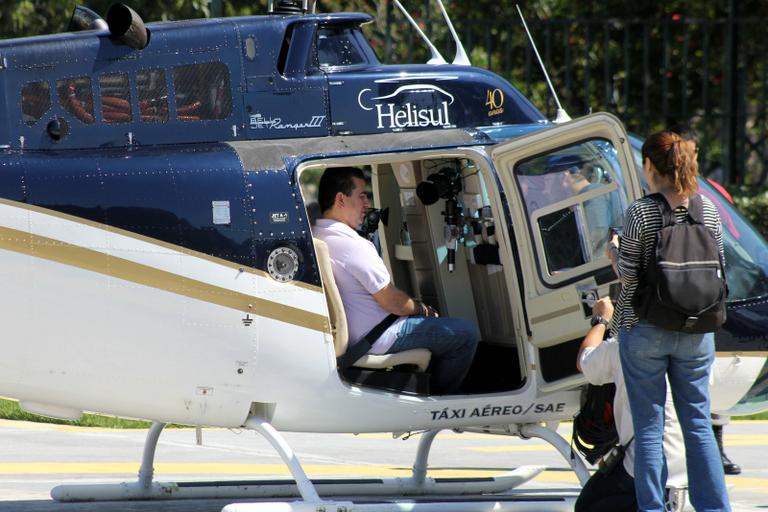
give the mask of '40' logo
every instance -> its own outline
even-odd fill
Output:
[[[498,88],[493,90],[487,90],[486,100],[485,104],[488,108],[488,117],[495,116],[503,113],[504,111],[503,105],[504,101],[504,94],[502,90]]]

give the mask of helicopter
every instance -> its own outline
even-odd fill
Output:
[[[516,488],[544,469],[529,465],[488,480],[427,478],[428,456],[434,437],[444,429],[544,439],[555,447],[583,484],[590,475],[584,462],[555,428],[578,412],[583,378],[574,367],[579,344],[589,325],[591,301],[615,292],[616,277],[603,250],[610,228],[621,227],[624,208],[643,194],[632,142],[618,118],[603,112],[572,120],[560,109],[552,122],[506,79],[472,66],[456,36],[457,57],[449,65],[434,47],[428,64],[382,65],[360,29],[373,18],[361,13],[314,13],[310,4],[281,0],[264,16],[148,23],[125,4],[113,4],[105,19],[85,7],[77,7],[68,33],[0,41],[0,69],[4,99],[0,135],[0,251],[5,336],[0,364],[0,395],[17,399],[23,410],[56,418],[76,419],[85,411],[152,420],[137,481],[120,484],[69,485],[53,488],[52,497],[60,501],[210,497],[302,498],[282,505],[284,510],[368,510],[369,504],[335,497],[480,495]],[[375,235],[394,284],[447,316],[469,319],[483,335],[462,395],[433,395],[429,391],[428,351],[365,357],[341,370],[336,361],[349,345],[345,316],[323,244],[313,238],[310,213],[316,179],[326,168],[356,166],[369,174],[373,204],[388,208],[388,224],[373,219],[365,235]],[[764,386],[768,348],[768,244],[726,201],[717,202],[734,227],[726,241],[728,280],[741,286],[729,304],[728,321],[720,333],[711,408],[726,413],[748,396],[751,411],[768,409]],[[252,429],[267,438],[291,471],[294,482],[158,482],[151,467],[158,439],[166,423]],[[280,432],[422,433],[412,478],[356,481],[310,480]],[[567,510],[573,505],[565,499],[494,502],[495,510]],[[226,511],[274,510],[275,502],[228,504]],[[465,498],[460,510],[488,510],[489,502]]]

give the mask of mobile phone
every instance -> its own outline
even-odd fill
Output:
[[[615,282],[609,285],[609,296],[614,304],[617,303],[621,290],[622,286],[620,282]]]

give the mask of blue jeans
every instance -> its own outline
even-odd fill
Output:
[[[435,394],[449,394],[457,391],[469,371],[480,337],[478,329],[469,321],[458,318],[439,318],[419,316],[405,318],[395,341],[387,353],[394,353],[419,348],[425,348],[431,351],[432,356],[428,371],[431,376],[431,392]]]
[[[642,321],[628,329],[622,329],[619,338],[620,355],[635,431],[635,485],[639,511],[664,511],[663,451],[662,444],[666,390],[665,375],[669,377],[674,403],[685,441],[690,500],[697,512],[731,511],[724,479],[723,467],[711,427],[709,391],[709,372],[715,356],[714,334],[689,334],[666,330]]]

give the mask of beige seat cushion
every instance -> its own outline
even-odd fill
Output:
[[[341,297],[333,276],[331,262],[327,244],[321,240],[313,238],[315,249],[317,256],[319,272],[323,283],[325,296],[327,301],[336,357],[340,356],[346,352],[348,345],[348,327]],[[393,354],[379,355],[366,355],[360,358],[353,366],[357,367],[375,369],[383,369],[398,365],[407,364],[417,365],[420,371],[425,371],[429,364],[431,353],[428,349],[414,349]]]
[[[419,349],[413,349],[397,353],[381,355],[374,355],[368,354],[360,358],[353,366],[372,369],[384,369],[399,365],[408,364],[417,366],[420,372],[425,372],[431,359],[431,352],[427,349],[421,348]]]

